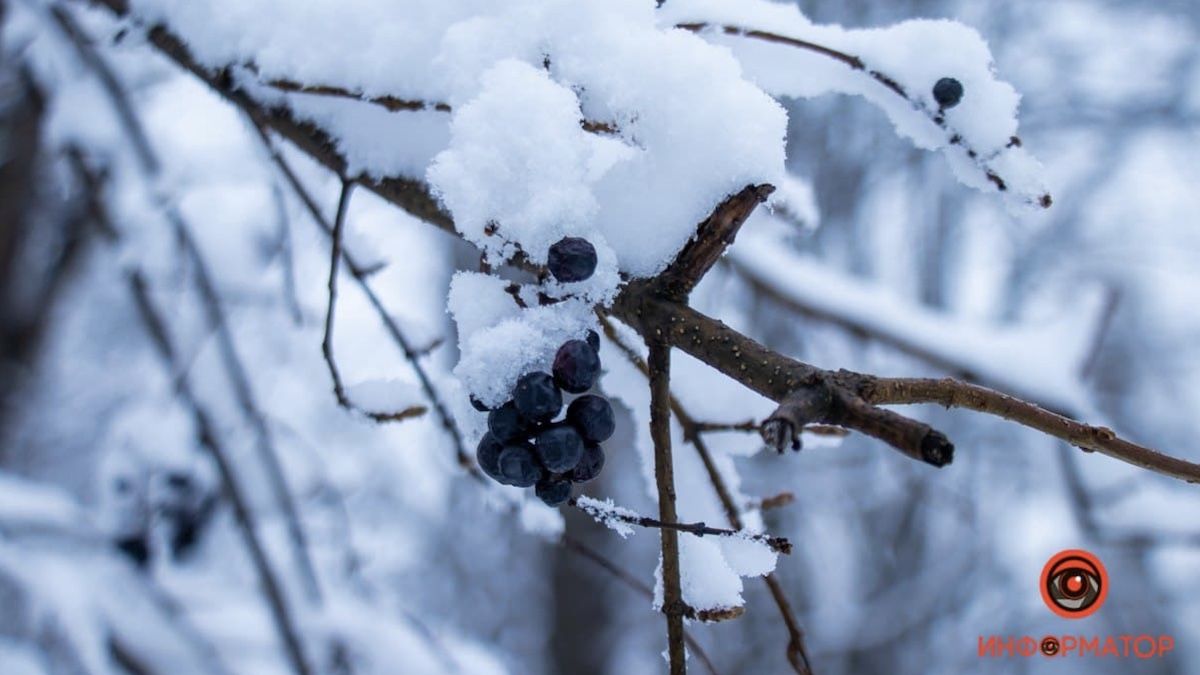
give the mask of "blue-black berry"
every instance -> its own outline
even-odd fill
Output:
[[[471,404],[474,409],[480,412],[489,412],[491,409],[473,395],[470,395],[469,398]]]
[[[562,395],[553,378],[550,374],[543,372],[534,372],[522,376],[518,381],[514,390],[514,398],[513,402],[517,411],[526,419],[536,422],[544,422],[553,419],[558,413],[562,406]]]
[[[605,463],[605,455],[600,445],[593,443],[588,443],[579,462],[568,476],[572,482],[581,483],[592,480],[599,475]]]
[[[591,243],[584,239],[576,237],[567,237],[558,241],[550,247],[548,257],[548,267],[551,273],[558,281],[566,283],[582,281],[592,276],[597,264],[597,257],[595,249]]]
[[[586,342],[598,353],[600,349],[600,336],[595,330],[588,330],[586,337]]]
[[[554,507],[558,506],[566,502],[570,498],[572,487],[570,482],[566,480],[545,479],[538,482],[535,489],[536,496],[549,506]]]
[[[505,445],[489,432],[483,436],[477,447],[477,461],[481,469],[490,477],[499,482],[504,482],[500,470],[499,457]]]
[[[488,427],[490,432],[501,444],[522,437],[528,430],[528,424],[511,400],[488,414]]]
[[[563,344],[556,353],[553,365],[554,380],[563,390],[573,393],[582,393],[592,387],[600,373],[600,361],[596,350],[584,340],[570,340]]]
[[[584,452],[584,441],[577,431],[573,427],[566,425],[556,425],[539,433],[534,440],[537,454],[546,470],[555,473],[565,473],[575,468]]]
[[[596,443],[605,441],[611,436],[615,428],[613,412],[610,404],[603,396],[588,394],[575,399],[568,407],[566,419],[580,434],[587,441]]]
[[[519,487],[530,487],[543,477],[543,471],[538,465],[533,452],[526,444],[511,444],[504,447],[499,456],[498,461],[500,475],[507,484]]]
[[[932,91],[935,100],[941,108],[946,109],[956,106],[962,99],[964,92],[963,86],[957,79],[945,77],[938,80],[935,84]]]

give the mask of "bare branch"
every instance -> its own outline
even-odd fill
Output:
[[[240,486],[231,459],[219,441],[219,437],[208,413],[195,395],[186,376],[173,377],[179,397],[191,411],[201,447],[206,450],[216,466],[225,492],[230,499],[243,541],[249,553],[274,622],[282,640],[289,662],[297,675],[313,675],[304,655],[299,633],[280,582],[271,567],[263,545],[258,537],[256,521]],[[129,276],[129,286],[139,315],[152,342],[169,373],[173,375],[183,372],[165,323],[151,298],[145,279],[136,271]]]
[[[443,112],[450,112],[451,108],[448,104],[441,102],[401,99],[393,96],[381,96],[369,97],[344,88],[326,85],[308,85],[285,79],[273,79],[264,82],[268,87],[291,93],[307,94],[348,99],[380,106],[392,112],[429,110]]]
[[[683,429],[684,436],[696,450],[731,526],[739,530],[745,529],[741,513],[721,473],[714,462],[710,451],[695,422],[677,399],[672,394],[671,401],[672,411]],[[810,661],[805,644],[804,633],[774,572],[763,577],[776,605],[788,634],[787,657],[797,675],[811,675]],[[626,343],[617,332],[611,320],[602,314],[597,315],[606,336],[643,375],[649,376],[648,366],[634,348]],[[763,509],[767,505],[764,499]]]
[[[395,422],[419,416],[427,412],[424,406],[412,406],[396,411],[374,411],[365,409],[355,404],[346,393],[333,349],[333,334],[337,294],[337,284],[339,265],[343,257],[342,237],[350,200],[354,185],[353,180],[343,179],[332,235],[331,257],[328,281],[328,299],[322,344],[322,354],[333,383],[333,390],[338,404],[347,410],[361,414],[376,422]]]
[[[910,378],[881,378],[853,373],[850,379],[869,402],[877,404],[901,404],[932,403],[982,412],[1004,418],[1063,440],[1087,452],[1097,452],[1147,470],[1191,483],[1200,483],[1200,466],[1121,439],[1110,428],[1084,424],[1014,397],[980,386],[957,381],[950,378],[934,379]]]
[[[670,426],[670,345],[663,340],[647,340],[649,355],[647,362],[650,387],[650,430],[654,445],[655,475],[658,493],[660,521],[668,526],[677,523],[676,504]],[[662,553],[661,570],[664,590],[662,611],[666,614],[670,671],[671,675],[683,675],[687,672],[683,638],[683,620],[686,606],[682,596],[678,532],[665,526],[660,532]]]
[[[738,231],[758,205],[764,202],[775,190],[774,186],[765,184],[749,186],[722,201],[706,219],[698,226],[697,233],[679,253],[671,265],[655,281],[656,286],[668,297],[678,300],[684,299],[734,241]]]
[[[255,431],[256,441],[255,447],[265,468],[278,506],[286,521],[293,558],[310,599],[320,603],[321,597],[318,578],[308,551],[307,539],[280,464],[270,429],[255,400],[248,376],[236,348],[213,277],[202,252],[195,241],[190,228],[177,207],[162,198],[158,205],[194,267],[193,281],[202,300],[207,320],[215,330],[220,355],[227,371],[239,406]],[[51,9],[52,16],[83,62],[94,74],[108,96],[134,148],[143,172],[150,181],[156,179],[161,170],[161,162],[124,88],[105,60],[94,48],[66,10],[56,6]],[[108,223],[107,229],[115,233],[117,229],[109,218],[94,214],[96,218]]]
[[[568,535],[563,535],[562,540],[562,545],[569,550],[590,561],[644,597],[652,601],[654,597],[653,590],[633,575],[620,567],[613,562],[582,542]],[[684,628],[684,637],[690,650],[701,662],[711,675],[718,675],[718,671],[710,658],[695,638]]]

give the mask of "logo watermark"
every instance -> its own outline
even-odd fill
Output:
[[[1169,635],[1089,635],[1063,633],[1059,635],[1045,635],[1039,639],[1032,636],[979,636],[977,652],[979,658],[1043,657],[1048,658],[1078,657],[1151,659],[1161,657],[1174,649],[1174,638]],[[1108,572],[1097,556],[1080,548],[1057,552],[1045,563],[1039,580],[1040,594],[1047,607],[1056,615],[1065,619],[1081,619],[1096,613],[1105,603],[1109,590]]]

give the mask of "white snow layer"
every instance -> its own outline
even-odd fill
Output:
[[[945,150],[961,181],[982,189],[997,189],[999,179],[1018,202],[1036,201],[1043,192],[1036,161],[1009,141],[1016,131],[1017,93],[993,76],[990,53],[978,33],[950,21],[910,21],[890,28],[855,31],[811,24],[795,7],[758,0],[674,0],[660,9],[645,0],[516,0],[508,2],[417,0],[401,3],[313,0],[300,7],[282,0],[218,0],[200,4],[179,0],[131,0],[131,10],[143,25],[163,23],[181,35],[198,61],[214,67],[235,65],[235,77],[252,96],[287,106],[326,130],[354,173],[426,178],[462,234],[497,264],[520,252],[533,264],[545,263],[548,247],[563,236],[583,236],[596,247],[600,264],[592,279],[574,284],[538,283],[538,292],[599,305],[611,301],[623,276],[642,277],[661,272],[723,197],[751,183],[784,183],[778,203],[812,215],[784,181],[786,112],[771,96],[812,96],[830,91],[859,94],[883,108],[901,133],[921,147]],[[506,321],[486,321],[467,305],[497,304],[495,288],[476,300],[463,287],[449,303],[454,317],[468,322],[458,374],[469,391],[488,403],[500,401],[520,373],[546,366],[552,341],[590,328],[586,308],[564,303],[544,312],[517,312]],[[281,90],[271,83],[282,80],[301,85],[332,87],[367,98],[385,96],[426,104],[422,111],[388,111],[369,102]],[[818,51],[725,33],[720,26],[761,29],[846,52],[862,62],[860,69]],[[967,93],[939,127],[930,88],[944,75],[960,79]],[[675,27],[684,22],[717,27],[700,33]],[[904,94],[884,84],[876,72],[892,81]],[[537,296],[525,287],[520,297]]]
[[[1008,83],[995,79],[992,56],[984,39],[973,29],[950,20],[910,20],[885,28],[851,30],[835,25],[814,25],[793,5],[760,0],[673,0],[665,5],[660,20],[662,25],[703,24],[702,34],[714,43],[729,47],[755,82],[773,95],[808,98],[828,93],[858,94],[884,110],[898,133],[923,149],[944,151],[957,178],[964,184],[983,191],[1002,191],[1012,207],[1047,206],[1042,165],[1020,145],[1012,142],[1017,132],[1017,108],[1020,97]],[[956,79],[965,87],[961,103],[941,112],[932,94],[933,85],[944,76]],[[767,39],[741,34],[747,31],[764,31],[781,39]],[[836,54],[800,45],[797,41],[840,53]]]

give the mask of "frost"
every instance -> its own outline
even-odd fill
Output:
[[[413,383],[392,379],[364,380],[347,386],[346,391],[349,398],[357,406],[370,412],[389,413],[398,412],[413,407],[424,405],[425,399],[420,389]]]
[[[627,538],[634,533],[633,527],[627,522],[619,518],[623,517],[635,519],[640,515],[628,509],[618,506],[610,499],[602,501],[586,496],[579,496],[576,501],[576,505],[591,516],[598,522],[613,530],[623,538]]]

